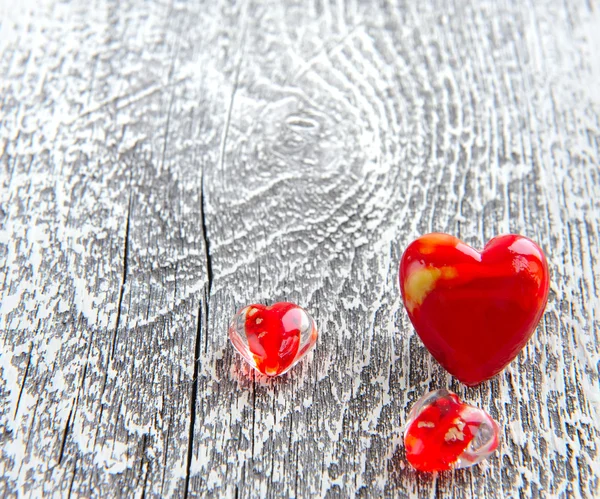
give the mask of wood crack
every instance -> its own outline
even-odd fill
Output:
[[[67,420],[63,433],[61,443],[57,464],[60,465],[62,461],[64,455],[64,451],[66,446],[66,442],[70,426],[71,420],[73,416],[74,408],[76,403],[76,399],[74,399]]]
[[[143,486],[142,492],[141,499],[145,499],[146,495],[148,478],[149,476],[150,467],[150,463],[148,461],[146,464],[146,471]]]
[[[131,192],[130,192],[126,222],[123,256],[123,268],[122,277],[118,300],[116,324],[115,327],[112,340],[111,353],[111,359],[114,358],[116,348],[118,331],[120,326],[121,312],[125,286],[127,281],[128,267],[129,240],[130,234],[130,225],[132,201]]]
[[[81,380],[77,389],[77,393],[72,405],[63,434],[60,452],[58,462],[59,466],[62,461],[64,453],[67,438],[69,430],[72,424],[72,420],[77,416],[73,416],[76,411],[77,406],[79,402],[79,398],[85,381],[90,360],[91,349],[94,333],[93,335],[93,331],[88,344],[86,359],[81,377]]]
[[[128,269],[129,240],[130,234],[130,223],[132,208],[131,190],[129,194],[128,208],[126,220],[123,254],[123,269],[117,307],[117,314],[115,326],[112,337],[110,350],[111,354],[108,360],[100,395],[98,398],[100,407],[99,412],[93,447],[96,448],[97,441],[104,410],[104,405],[103,401],[108,379],[108,374],[109,368],[115,356],[118,331],[120,326],[122,305],[125,285],[127,281]],[[89,360],[89,349],[88,351],[88,362]]]
[[[190,422],[188,432],[188,444],[187,453],[186,472],[184,490],[184,498],[188,498],[191,473],[191,465],[193,457],[193,453],[194,431],[196,419],[196,410],[199,366],[201,337],[203,328],[206,331],[208,307],[207,303],[208,299],[208,290],[198,310],[198,317],[195,344],[194,353],[194,367],[192,384],[191,389],[190,412]]]
[[[25,385],[29,371],[32,355],[33,345],[33,341],[28,355],[28,359],[27,364],[17,400],[15,409],[13,419],[16,419],[22,395]],[[38,321],[38,329],[39,331],[40,321]]]
[[[201,189],[200,198],[201,204],[200,208],[201,212],[201,229],[205,250],[205,260],[207,271],[207,298],[209,297],[212,290],[213,277],[212,262],[210,247],[210,241],[208,237],[206,217],[206,201],[204,168],[201,177]]]
[[[74,461],[73,472],[73,474],[71,479],[67,496],[67,499],[69,499],[72,495],[75,479],[78,470],[77,467],[77,454]]]
[[[206,311],[205,317],[206,319],[206,325],[208,325],[208,317],[210,304],[209,302],[212,289],[213,279],[212,259],[210,247],[210,241],[208,236],[206,216],[206,205],[205,182],[204,168],[203,167],[201,177],[201,190],[200,194],[201,200],[200,206],[201,214],[201,231],[204,243],[205,255],[205,262],[207,273],[207,283],[204,304]],[[198,350],[195,359],[196,361],[199,357],[199,350],[200,332],[198,331],[196,339],[196,350]],[[208,347],[208,335],[205,334],[204,343],[204,353],[206,354]],[[196,379],[196,374],[193,378]]]

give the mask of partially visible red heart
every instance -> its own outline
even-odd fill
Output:
[[[318,335],[315,323],[311,316],[302,308],[292,303],[280,302],[269,306],[258,304],[249,305],[238,312],[231,322],[229,329],[230,340],[234,346],[249,364],[263,374],[270,376],[277,376],[285,373],[306,355],[316,343]]]
[[[475,385],[497,374],[518,355],[533,333],[543,313],[547,300],[549,288],[548,266],[543,252],[533,241],[518,235],[507,235],[496,237],[489,241],[481,253],[448,234],[432,233],[413,241],[404,252],[400,266],[400,286],[403,300],[414,328],[429,351],[448,372],[467,385]]]
[[[429,393],[419,399],[411,411],[405,429],[404,440],[407,458],[410,464],[419,471],[440,471],[471,466],[489,457],[499,447],[499,429],[497,424],[485,411],[461,402],[457,395],[446,390],[439,390]]]

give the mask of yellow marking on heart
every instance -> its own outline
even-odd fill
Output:
[[[432,233],[421,237],[418,241],[419,242],[418,249],[419,253],[426,255],[430,254],[437,250],[440,245],[445,246],[450,246],[457,242],[456,238],[447,234],[439,233]]]
[[[457,276],[457,270],[453,267],[443,267],[439,268],[433,267],[421,267],[409,273],[405,281],[404,285],[406,300],[406,304],[408,311],[412,313],[414,309],[422,304],[427,296],[435,287],[439,279],[451,279]]]
[[[454,442],[458,440],[463,441],[465,437],[465,434],[461,431],[454,427],[451,427],[446,434],[444,438],[446,442]]]
[[[270,376],[274,376],[278,374],[279,364],[278,362],[274,367],[266,367],[265,369],[265,373]]]

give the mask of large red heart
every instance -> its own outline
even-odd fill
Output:
[[[448,234],[432,233],[413,241],[404,252],[400,266],[400,284],[403,300],[413,325],[424,344],[440,364],[451,374],[467,385],[475,385],[494,376],[516,357],[532,335],[541,317],[547,301],[549,286],[548,266],[543,252],[533,241],[518,235],[504,235],[491,239],[481,253]]]

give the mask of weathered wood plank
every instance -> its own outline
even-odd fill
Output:
[[[200,69],[212,56],[203,28],[217,29],[217,25],[166,5],[154,4],[149,10],[118,4],[97,3],[91,18],[89,6],[56,4],[30,17],[17,18],[17,38],[6,36],[3,54],[3,222],[4,285],[2,298],[3,366],[3,481],[8,490],[23,490],[36,496],[47,490],[101,496],[147,492],[165,495],[176,490],[183,492],[189,457],[195,344],[200,341],[199,324],[208,280],[204,235],[199,229],[202,218],[202,174],[205,164],[218,156],[217,126],[222,107],[217,99],[203,99],[207,76]]]
[[[363,5],[353,2],[217,2],[213,5],[113,3],[99,0],[92,5],[53,2],[6,11],[0,29],[1,294],[0,335],[0,490],[9,494],[71,493],[82,496],[145,495],[271,497],[342,496],[593,497],[599,490],[599,228],[600,202],[598,6],[583,2],[534,4],[479,2]],[[396,263],[409,240],[433,229],[454,233],[477,247],[499,232],[518,232],[536,239],[549,254],[553,282],[549,306],[535,337],[505,373],[475,389],[459,385],[434,362],[413,333],[398,296]],[[417,475],[404,465],[400,432],[410,405],[426,391],[446,386],[487,409],[503,425],[503,449],[484,466],[431,477]],[[323,331],[315,354],[282,379],[265,381],[247,370],[228,343],[225,330],[232,313],[250,301],[294,300],[311,310]]]

